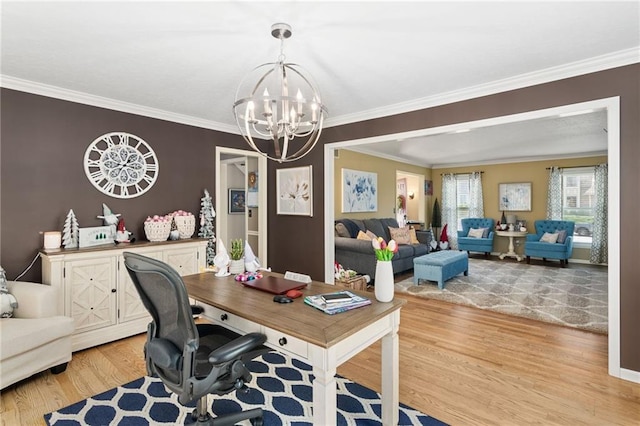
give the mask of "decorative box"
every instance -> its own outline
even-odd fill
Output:
[[[341,279],[342,280],[336,280],[334,284],[351,289],[361,291],[366,291],[367,287],[368,280],[367,279],[368,277],[363,275],[359,275],[354,277]]]

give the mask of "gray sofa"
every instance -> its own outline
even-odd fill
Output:
[[[398,222],[393,218],[374,218],[365,220],[345,219],[335,220],[336,225],[342,222],[350,233],[350,237],[339,236],[337,230],[335,237],[335,260],[345,268],[354,270],[361,274],[369,275],[371,279],[375,279],[376,258],[371,241],[357,239],[357,230],[373,232],[377,236],[382,236],[387,243],[390,239],[390,233],[388,227],[399,228]],[[399,245],[399,249],[392,259],[392,263],[394,274],[413,269],[413,258],[430,253],[431,231],[415,231],[419,244]]]

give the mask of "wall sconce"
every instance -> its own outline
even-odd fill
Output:
[[[411,191],[408,194],[408,195],[410,199],[414,199],[415,194],[413,193],[415,192]]]

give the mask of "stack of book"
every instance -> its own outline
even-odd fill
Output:
[[[304,297],[304,302],[309,305],[326,313],[331,315],[371,304],[371,300],[348,291],[340,291],[336,292]]]

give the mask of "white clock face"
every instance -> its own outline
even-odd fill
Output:
[[[85,153],[84,160],[84,168],[87,177],[96,188],[107,195],[117,198],[132,198],[142,195],[152,187],[158,177],[159,165],[155,153],[145,141],[134,135],[122,132],[112,132],[99,137],[90,144]]]

